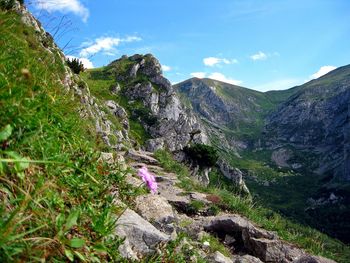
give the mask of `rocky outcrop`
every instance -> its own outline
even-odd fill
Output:
[[[129,65],[123,70],[116,70],[116,79],[125,83],[121,89],[120,93],[128,99],[131,104],[136,103],[139,108],[131,110],[139,117],[139,120],[143,125],[152,138],[146,142],[146,149],[152,151],[163,148],[167,148],[171,151],[176,151],[181,150],[190,142],[196,142],[203,143],[207,142],[206,134],[195,116],[182,105],[171,84],[167,79],[163,77],[160,63],[151,55],[135,55],[130,57],[124,56],[122,58],[111,63],[108,67],[119,69],[123,65]],[[202,131],[197,133],[193,131]]]
[[[245,183],[243,179],[243,175],[242,171],[237,168],[234,168],[230,166],[227,162],[223,160],[219,160],[218,163],[220,170],[224,176],[232,181],[244,194],[250,194],[249,190]]]

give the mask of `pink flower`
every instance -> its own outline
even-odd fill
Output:
[[[138,172],[138,177],[139,175],[142,179],[144,183],[145,182],[147,186],[154,195],[157,191],[157,188],[158,186],[156,182],[155,177],[150,173],[146,167],[141,167]]]

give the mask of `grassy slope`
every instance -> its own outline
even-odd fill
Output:
[[[60,81],[64,76],[64,66],[57,52],[51,53],[41,47],[35,36],[33,29],[22,24],[17,14],[0,10],[0,131],[6,126],[13,128],[13,133],[2,138],[0,153],[1,162],[0,173],[0,262],[47,260],[57,262],[64,262],[75,259],[84,259],[91,261],[119,260],[118,246],[120,240],[110,237],[114,224],[113,214],[118,213],[119,209],[112,204],[112,197],[108,192],[109,187],[114,185],[122,191],[133,193],[131,188],[124,184],[123,175],[116,169],[111,173],[111,167],[107,167],[98,161],[100,149],[104,146],[94,132],[94,128],[91,122],[80,118],[78,112],[80,104],[71,92],[64,91]]]
[[[108,100],[113,100],[117,102],[127,110],[128,116],[132,116],[132,110],[136,108],[140,108],[143,106],[138,104],[130,105],[124,96],[112,94],[110,90],[112,86],[116,85],[115,72],[114,68],[110,66],[98,68],[88,70],[84,72],[81,76],[86,82],[89,86],[91,94],[103,101]],[[136,140],[138,144],[143,145],[146,140],[150,138],[146,131],[137,119],[138,118],[129,118],[130,131],[129,132],[131,137]],[[120,71],[119,74],[123,74],[129,63],[118,63],[117,67]],[[121,82],[122,88],[126,84]]]

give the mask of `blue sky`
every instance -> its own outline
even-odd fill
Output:
[[[321,75],[337,67],[350,64],[350,0],[191,0],[98,0],[31,0],[28,6],[42,22],[45,28],[52,33],[60,26],[55,38],[66,54],[81,58],[90,68],[103,66],[125,54],[130,55],[137,53],[152,53],[159,59],[164,69],[164,75],[174,83],[193,77],[208,77],[263,91],[274,89],[285,89],[305,82]]]

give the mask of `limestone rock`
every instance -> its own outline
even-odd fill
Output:
[[[223,160],[219,160],[218,163],[220,170],[225,177],[231,180],[232,180],[233,183],[240,188],[242,192],[246,194],[250,194],[249,190],[245,183],[243,179],[243,173],[238,168],[234,168],[230,166],[227,162]]]
[[[221,252],[217,251],[215,253],[207,258],[208,260],[208,262],[213,263],[233,263],[233,261],[229,258],[223,255]]]
[[[101,152],[100,159],[101,161],[109,164],[113,164],[114,162],[114,158],[113,153]]]
[[[140,259],[140,256],[145,256],[150,254],[154,252],[157,245],[161,242],[166,242],[171,238],[157,229],[151,224],[136,213],[128,208],[120,217],[117,222],[117,225],[115,230],[115,234],[119,237],[125,238],[125,240],[121,246],[119,247],[119,251],[123,257],[130,259],[136,260]]]
[[[135,207],[138,212],[148,221],[153,223],[157,228],[167,232],[168,229],[172,227],[168,225],[175,221],[175,215],[172,207],[163,196],[150,194],[149,195],[139,196],[135,199]]]
[[[142,163],[153,165],[157,165],[159,164],[158,160],[151,156],[152,154],[148,152],[140,151],[136,151],[131,149],[127,152],[126,157],[127,157],[135,161]]]
[[[254,257],[250,255],[245,255],[241,256],[234,256],[233,261],[233,263],[264,263],[258,258]]]

